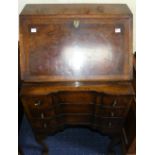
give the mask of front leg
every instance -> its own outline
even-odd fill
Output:
[[[43,149],[42,150],[42,155],[48,155],[48,147],[44,141],[43,140],[47,137],[44,135],[38,135],[40,136],[36,136],[36,138],[37,142],[41,145]]]
[[[114,147],[119,144],[120,144],[121,140],[119,136],[117,135],[112,135],[114,136],[110,136],[111,141],[108,147],[108,155],[115,155],[116,154],[114,150]]]

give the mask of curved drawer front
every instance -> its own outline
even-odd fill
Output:
[[[110,128],[116,129],[114,128],[118,129],[116,128],[121,128],[123,125],[124,120],[121,118],[96,118],[94,126],[101,128],[105,128],[109,129],[107,128],[112,129]]]
[[[69,92],[68,90],[63,92],[52,93],[48,95],[24,96],[22,96],[22,99],[25,110],[34,130],[38,132],[56,132],[59,128],[63,128],[67,125],[81,125],[91,127],[105,132],[109,130],[112,132],[121,131],[126,115],[129,109],[131,100],[132,100],[132,96],[128,95],[108,95],[91,91],[73,91]]]
[[[130,57],[131,53],[129,45],[130,35],[130,27],[131,21],[128,19],[79,19],[75,18],[69,19],[40,19],[38,18],[32,19],[26,18],[28,19],[21,20],[21,32],[23,39],[24,51],[21,51],[21,68],[22,80],[27,81],[55,81],[78,80],[127,80],[131,78],[132,72],[132,61]]]
[[[70,104],[79,104],[80,107],[80,104],[94,104],[96,100],[96,93],[90,92],[60,92],[59,91],[58,96],[59,103]]]
[[[42,119],[47,118],[54,116],[55,116],[55,112],[54,107],[55,107],[53,97],[52,95],[46,95],[48,96],[42,95],[38,95],[36,96],[22,96],[22,102],[25,110],[29,117],[30,118],[38,118]]]
[[[93,115],[94,107],[94,105],[92,104],[86,105],[88,104],[61,104],[62,113],[65,114],[70,113],[71,114],[72,113],[87,114]]]
[[[90,125],[92,122],[92,115],[88,114],[66,114],[62,116],[63,121],[64,119],[64,124],[69,125]]]
[[[46,120],[47,119],[43,120],[36,119],[34,120],[35,119],[31,120],[32,126],[35,131],[40,132],[53,131],[55,128],[55,131],[58,127],[59,126],[61,125],[59,124],[58,123],[56,119]]]
[[[51,95],[46,96],[44,95],[39,95],[35,96],[23,96],[22,99],[24,105],[30,109],[44,110],[45,108],[45,110],[53,106],[54,104],[53,100]]]
[[[97,108],[96,106],[95,113],[96,116],[105,117],[125,117],[127,110],[123,108],[103,108],[99,106]]]
[[[128,108],[131,102],[132,98],[132,96],[121,95],[119,96],[108,95],[104,95],[102,99],[102,106],[105,107],[111,107],[124,108]]]
[[[49,118],[55,117],[56,115],[55,108],[49,108],[46,110],[32,109],[30,109],[31,117],[36,118],[44,119]]]

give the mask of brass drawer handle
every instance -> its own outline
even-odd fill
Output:
[[[44,119],[45,115],[44,117],[44,113],[41,113],[41,119]]]
[[[78,20],[74,20],[73,23],[74,28],[78,28],[80,25],[80,21]]]
[[[117,102],[117,100],[115,99],[112,105],[114,108],[116,106]]]
[[[39,100],[37,101],[36,101],[34,105],[37,106],[39,106],[43,103]]]
[[[114,112],[111,112],[111,116],[114,117]]]

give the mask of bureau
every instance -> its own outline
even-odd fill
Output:
[[[41,143],[41,140],[49,134],[53,134],[70,126],[82,126],[87,127],[105,134],[120,134],[121,132],[133,98],[134,92],[132,85],[132,14],[126,5],[122,4],[104,4],[100,5],[94,4],[60,4],[30,4],[25,6],[20,15],[20,69],[22,85],[20,95],[25,113],[31,125],[37,140]]]

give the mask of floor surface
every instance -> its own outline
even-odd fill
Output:
[[[104,136],[99,133],[95,132],[92,132],[91,130],[84,128],[68,128],[63,131],[58,133],[53,136],[49,136],[44,140],[47,145],[49,149],[49,155],[106,155],[107,153],[107,149],[108,145],[110,142],[110,140],[108,136]],[[19,134],[19,144],[21,147],[24,153],[24,155],[41,155],[41,146],[36,143],[33,133],[29,124],[26,118],[24,116]],[[121,155],[121,150],[119,145],[115,147],[115,149],[116,155]]]

